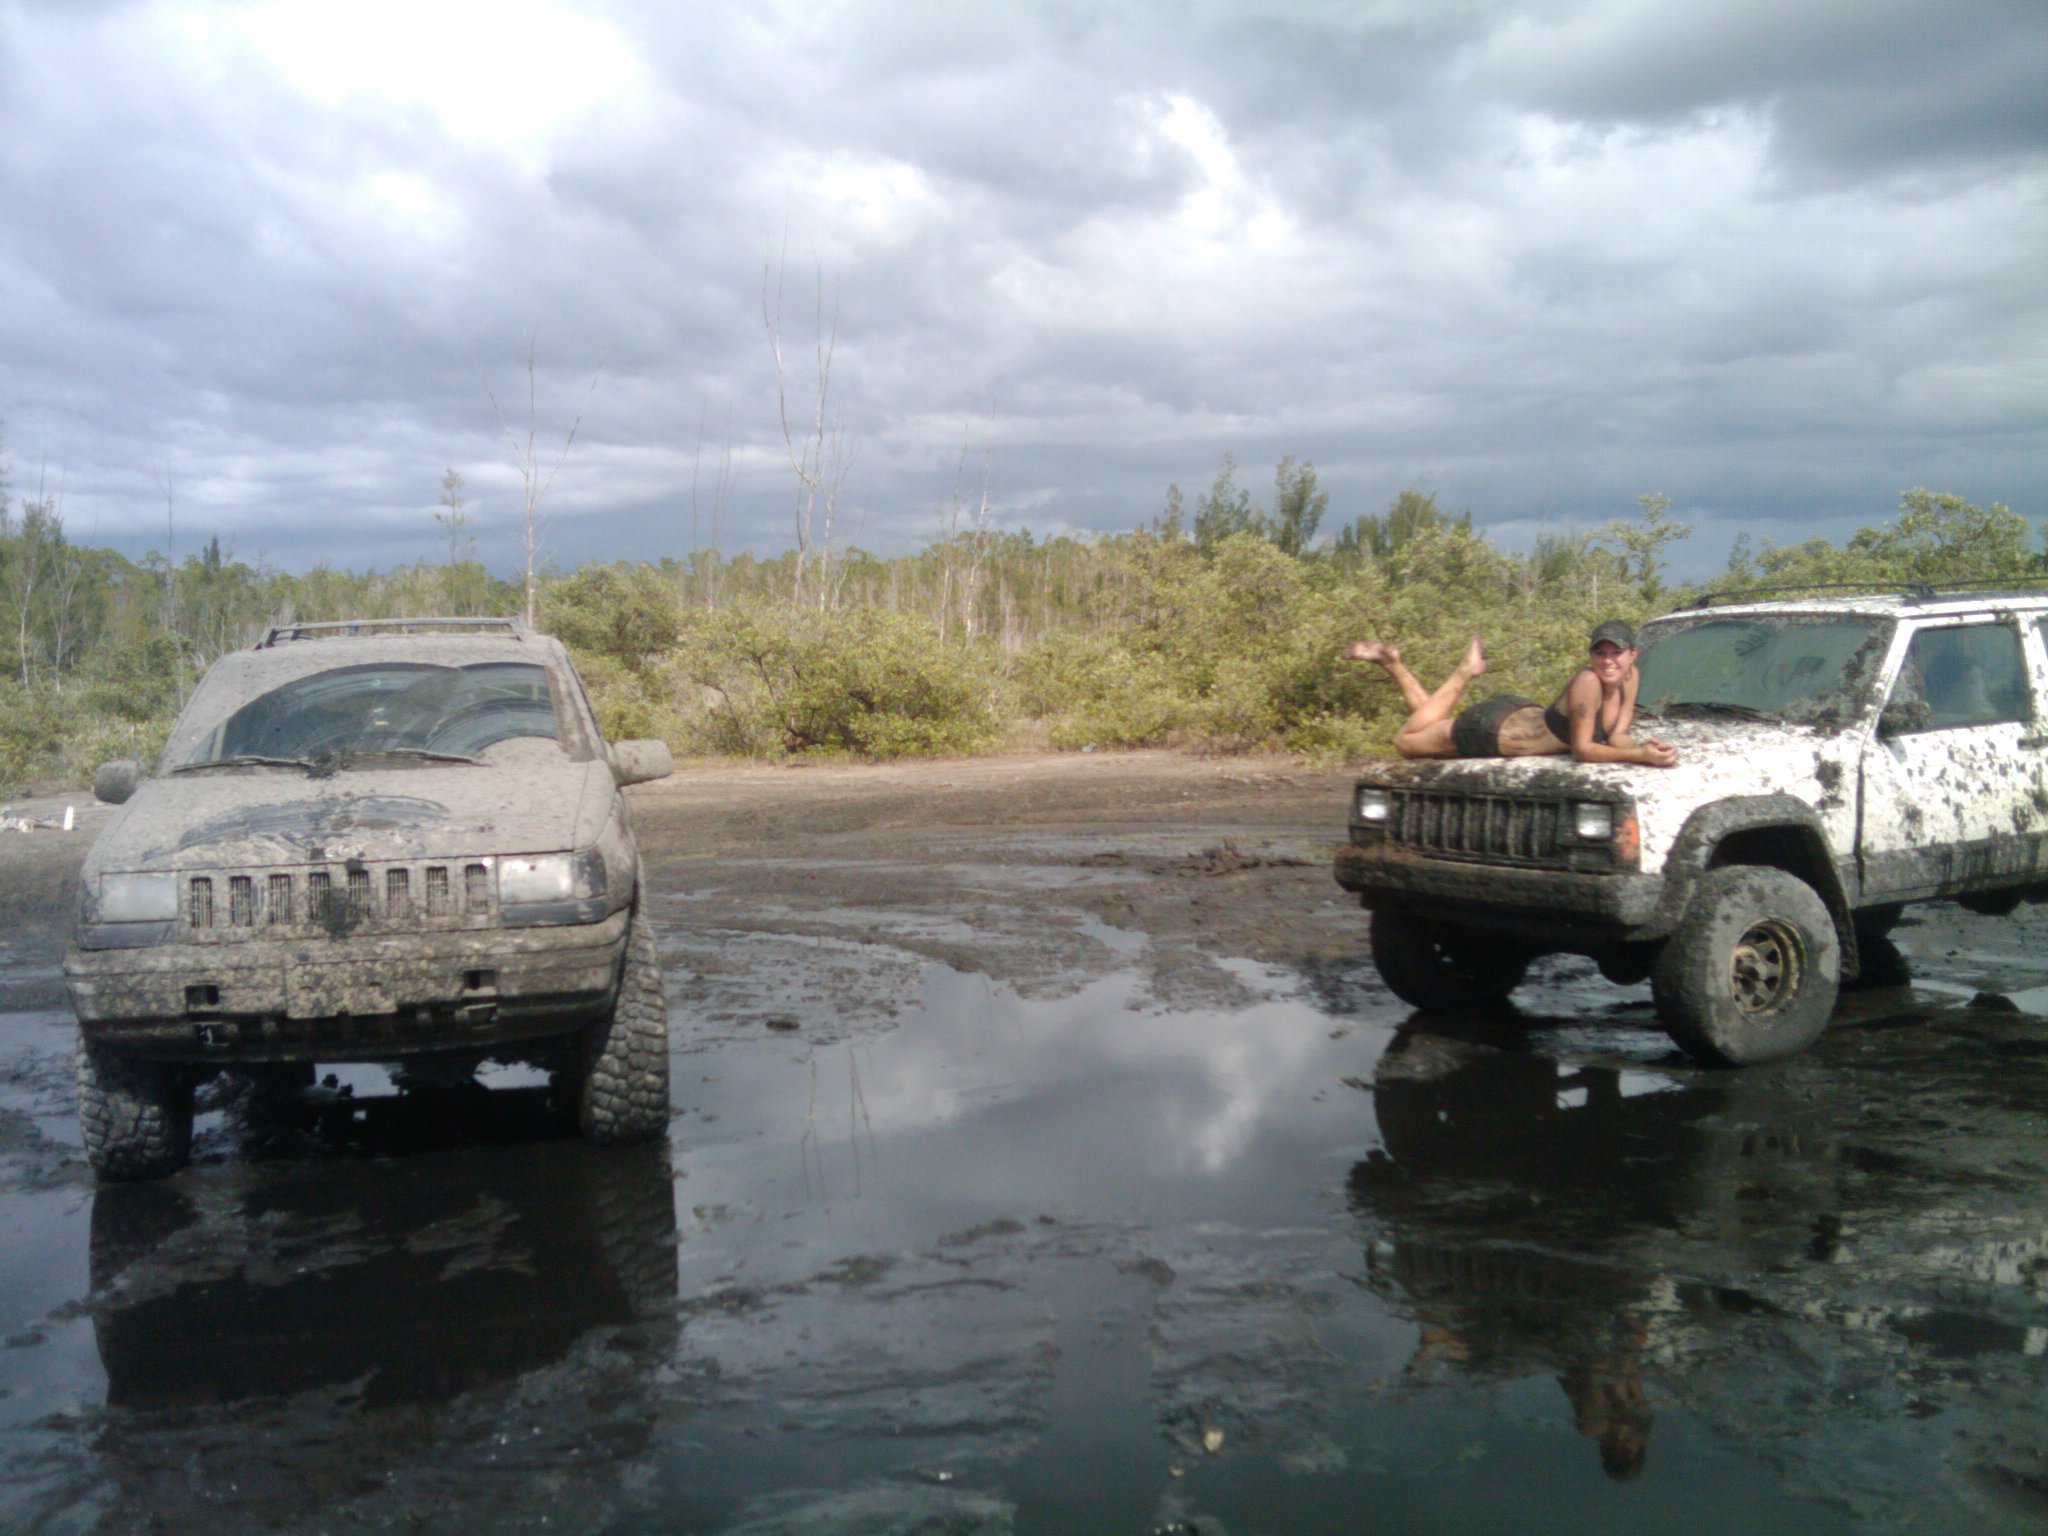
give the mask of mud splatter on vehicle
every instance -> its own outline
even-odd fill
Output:
[[[218,662],[193,694],[152,773],[133,762],[105,765],[94,791],[121,807],[85,859],[65,976],[79,1021],[80,1120],[89,1157],[102,1178],[157,1177],[187,1160],[195,1083],[226,1067],[273,1086],[309,1081],[314,1062],[396,1061],[460,1076],[488,1057],[538,1058],[556,1069],[588,1139],[618,1143],[659,1137],[668,1119],[666,1020],[659,967],[641,907],[638,853],[622,787],[670,773],[668,748],[657,742],[606,743],[562,645],[505,620],[408,620],[289,626]]]
[[[1643,628],[1638,714],[1680,753],[1672,769],[1521,758],[1386,765],[1359,779],[1335,878],[1372,910],[1372,953],[1390,988],[1415,1007],[1448,1008],[1505,996],[1543,953],[1587,954],[1615,982],[1653,981],[1660,1016],[1678,1044],[1708,1064],[1741,1065],[1801,1051],[1827,1027],[1840,983],[1858,976],[1862,947],[1883,934],[1907,903],[1948,898],[1993,914],[2048,895],[2048,768],[2041,722],[2048,717],[2048,595],[1939,591],[1923,586],[1893,594],[1797,600],[1708,600]]]

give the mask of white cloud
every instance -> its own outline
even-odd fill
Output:
[[[558,557],[671,554],[699,419],[729,423],[735,469],[725,546],[774,550],[786,536],[788,488],[761,312],[763,262],[787,246],[790,343],[806,345],[812,272],[840,299],[833,400],[855,452],[844,505],[871,548],[927,539],[962,448],[988,453],[999,518],[1039,530],[1131,527],[1156,512],[1167,481],[1204,484],[1228,447],[1252,480],[1284,453],[1313,458],[1334,495],[1330,522],[1377,509],[1418,478],[1482,523],[1604,521],[1653,487],[1719,530],[1872,522],[1919,482],[2038,511],[2048,489],[2048,108],[2048,11],[2003,0],[1929,20],[1912,6],[1553,3],[1200,5],[1170,20],[1146,10],[749,11],[592,4],[75,4],[0,2],[0,419],[68,472],[68,507],[133,550],[161,534],[163,466],[175,463],[184,518],[244,541],[267,506],[298,512],[275,556],[381,564],[427,550],[440,467],[493,462],[502,446],[481,382],[515,393],[534,336],[544,426],[592,406],[554,496]],[[375,526],[384,513],[419,523],[418,548]],[[476,487],[479,531],[503,511],[487,478]]]
[[[547,0],[355,0],[342,7],[319,0],[269,0],[252,6],[198,12],[191,18],[196,34],[210,41],[237,34],[309,98],[323,106],[375,110],[379,105],[428,111],[456,141],[530,156],[588,113],[627,113],[644,98],[646,84],[638,60],[612,24]]]
[[[1187,95],[1169,94],[1153,107],[1153,127],[1158,135],[1192,159],[1200,179],[1182,198],[1177,217],[1183,232],[1216,245],[1228,241],[1249,257],[1269,253],[1283,243],[1291,230],[1290,219],[1269,195],[1249,184],[1220,121],[1212,110]]]

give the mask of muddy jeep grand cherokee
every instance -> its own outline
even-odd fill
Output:
[[[1890,929],[1906,903],[1946,897],[1991,915],[2048,897],[2048,596],[1942,592],[1923,586],[1888,596],[1767,601],[1715,598],[1647,624],[1640,634],[1638,730],[1668,740],[1680,754],[1674,768],[1579,764],[1555,757],[1376,765],[1359,780],[1335,878],[1371,909],[1371,951],[1385,982],[1404,1002],[1429,1011],[1505,997],[1538,955],[1562,952],[1590,956],[1615,983],[1652,982],[1659,1017],[1677,1044],[1706,1063],[1738,1066],[1799,1052],[1827,1027],[1841,981],[1857,977],[1861,953]]]
[[[256,647],[221,659],[190,698],[152,775],[133,762],[104,765],[94,792],[121,806],[82,867],[77,933],[64,970],[79,1021],[78,1080],[83,1142],[103,1178],[156,1177],[188,1158],[194,1084],[221,1067],[284,1085],[308,1083],[315,1062],[394,1062],[430,1078],[465,1074],[486,1058],[540,1060],[572,1091],[582,1132],[594,1142],[644,1141],[664,1133],[669,1112],[666,1019],[658,957],[642,908],[638,856],[621,786],[667,776],[673,765],[661,742],[605,743],[562,645],[502,620],[408,620],[274,627]]]

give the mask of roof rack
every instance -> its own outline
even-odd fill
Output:
[[[1676,611],[1686,611],[1707,608],[1718,602],[1740,602],[1781,594],[1808,594],[1823,591],[1859,591],[1897,594],[1911,601],[1928,601],[1938,596],[1935,584],[1920,582],[1847,581],[1840,582],[1797,583],[1700,594]]]
[[[1865,581],[1798,583],[1700,594],[1675,611],[1705,609],[1718,602],[1735,602],[1788,593],[1805,594],[1826,591],[1860,591],[1896,594],[1911,602],[1930,602],[1942,596],[2003,596],[2015,588],[2048,586],[2048,575],[2031,577],[1965,578],[1935,582],[1917,581]]]
[[[1958,595],[1974,595],[1980,593],[1991,595],[2001,594],[2011,589],[2025,587],[2040,587],[2048,584],[2048,575],[2027,577],[1969,578],[1930,583],[1938,593],[1954,593]]]
[[[488,632],[519,640],[526,638],[521,620],[509,617],[417,617],[411,618],[358,619],[299,623],[270,626],[255,648],[271,648],[285,642],[356,636],[413,632],[447,633],[453,631]]]

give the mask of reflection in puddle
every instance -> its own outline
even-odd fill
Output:
[[[2035,1343],[2047,1293],[2022,1256],[2041,1252],[2024,1220],[1982,1224],[1963,1247],[1927,1246],[1916,1229],[1941,1212],[1946,1191],[1913,1159],[1843,1139],[1814,1107],[1814,1078],[1793,1086],[1803,1068],[1665,1078],[1484,1050],[1422,1036],[1402,1038],[1382,1058],[1373,1095],[1383,1144],[1353,1170],[1349,1189],[1365,1233],[1371,1287],[1419,1328],[1406,1382],[1554,1380],[1607,1476],[1626,1481],[1645,1475],[1660,1419],[1710,1423],[1733,1444],[1775,1441],[1786,1487],[1854,1505],[1859,1497],[1910,1502],[1943,1453],[1923,1446],[1913,1472],[1859,1455],[1843,1428],[1976,1409],[1954,1432],[1997,1467],[1991,1481],[2029,1483],[2028,1454],[1999,1450],[2017,1414],[2039,1427],[2042,1380]],[[1976,1288],[1984,1310],[1927,1306],[1921,1297]],[[2004,1517],[1977,1510],[1983,1528],[2000,1528]]]
[[[276,1397],[343,1386],[365,1407],[426,1406],[557,1360],[590,1329],[672,1311],[675,1294],[675,1225],[665,1148],[635,1148],[605,1156],[567,1140],[447,1153],[396,1168],[377,1162],[270,1163],[216,1179],[102,1186],[92,1201],[90,1251],[95,1329],[111,1407],[148,1408]]]
[[[1713,1075],[1653,1055],[1647,1030],[1515,1015],[1396,1031],[1388,1014],[1322,1012],[1277,973],[1239,964],[1252,1008],[1168,1011],[1136,975],[1109,976],[1065,997],[1025,999],[983,977],[925,965],[889,1031],[694,1027],[677,1012],[673,1145],[599,1154],[556,1135],[544,1089],[501,1074],[491,1089],[392,1092],[380,1074],[315,1129],[276,1134],[224,1109],[214,1157],[164,1185],[70,1191],[44,1207],[35,1240],[91,1272],[47,1277],[29,1308],[53,1342],[0,1352],[0,1529],[159,1527],[222,1536],[283,1526],[549,1532],[1248,1530],[1467,1529],[1855,1529],[1883,1509],[1990,1530],[2007,1518],[1959,1481],[1970,1466],[2023,1491],[2042,1425],[2048,1283],[2039,1220],[1990,1225],[1976,1184],[1951,1184],[1910,1137],[1873,1142],[1872,1097],[1919,1112],[1908,1091],[1866,1081],[1845,1091],[1825,1061]],[[83,1404],[56,1356],[65,1304],[105,1386]],[[1991,1056],[1944,1058],[1949,1083],[1980,1069],[2018,1104],[2029,1085]]]

